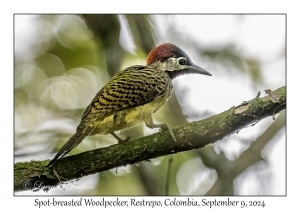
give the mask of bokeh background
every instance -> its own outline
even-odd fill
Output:
[[[168,102],[154,117],[156,122],[165,122],[173,127],[217,114],[254,97],[260,91],[265,95],[264,90],[269,89],[274,90],[285,85],[286,51],[286,15],[16,15],[14,19],[14,138],[14,162],[51,159],[75,131],[84,110],[94,96],[109,80],[114,74],[126,67],[139,64],[144,65],[148,54],[154,47],[162,43],[171,42],[183,49],[195,63],[211,73],[212,77],[197,75],[188,75],[174,79],[174,93]],[[274,118],[270,117],[264,120],[203,149],[174,154],[171,170],[169,195],[286,195],[286,131],[285,110]],[[27,191],[16,193],[20,195],[164,195],[170,155],[135,164],[88,176],[50,190],[48,193],[42,191],[34,192]],[[86,138],[70,155],[117,143],[111,135],[103,136],[99,135]],[[142,125],[120,132],[121,137],[129,136],[136,138],[158,131],[149,129]]]

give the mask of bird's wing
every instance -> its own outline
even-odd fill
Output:
[[[164,94],[167,89],[168,82],[164,81],[167,76],[164,72],[157,72],[157,70],[144,66],[133,66],[128,68],[121,71],[112,78],[110,82],[105,85],[96,95],[83,114],[81,122],[77,129],[84,128],[88,125],[93,127],[92,123],[102,119],[105,117],[117,112],[128,108],[133,107],[139,106],[147,103],[153,100],[160,95]]]

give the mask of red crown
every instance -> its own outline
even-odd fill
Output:
[[[171,57],[186,57],[188,60],[189,58],[184,51],[175,45],[170,43],[164,43],[154,48],[148,55],[147,61],[147,65],[151,64],[157,61],[162,61],[167,59]]]

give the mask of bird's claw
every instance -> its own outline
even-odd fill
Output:
[[[122,143],[126,145],[126,142],[130,141],[132,138],[130,137],[126,137],[126,139],[125,140],[121,139],[118,139],[118,142],[119,144]]]
[[[159,131],[161,135],[164,131],[168,131],[175,143],[177,140],[171,128],[171,126],[170,128],[167,124],[163,124],[160,129]]]
[[[160,128],[159,131],[161,135],[164,131],[168,131],[167,130],[166,128]]]
[[[127,142],[131,140],[133,138],[129,137],[125,137],[127,138],[123,141]]]

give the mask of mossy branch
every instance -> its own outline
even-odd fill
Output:
[[[267,96],[259,98],[259,94],[255,99],[248,101],[212,117],[180,126],[173,129],[174,133],[177,138],[177,142],[174,142],[167,132],[157,133],[127,142],[127,145],[121,144],[112,145],[105,148],[101,148],[60,159],[50,167],[45,167],[50,160],[23,162],[15,163],[14,168],[14,183],[15,191],[34,190],[42,189],[47,190],[54,187],[60,183],[110,169],[116,167],[139,162],[162,156],[194,149],[198,149],[222,139],[231,134],[235,133],[248,126],[256,123],[266,117],[273,116],[286,108],[286,88],[285,86],[273,91],[266,91]]]

